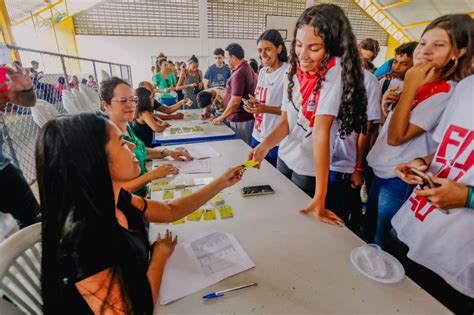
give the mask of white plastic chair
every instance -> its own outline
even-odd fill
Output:
[[[41,128],[50,120],[54,119],[55,118],[59,115],[59,113],[55,106],[46,101],[37,99],[35,106],[31,108],[32,116],[35,123]]]
[[[76,101],[76,97],[68,90],[63,90],[62,93],[62,101],[64,109],[70,114],[78,114],[82,112],[82,108],[78,105]]]
[[[89,101],[91,106],[94,111],[96,111],[100,109],[100,99],[99,95],[96,91],[89,87],[85,87],[81,86],[79,89]]]
[[[104,70],[101,70],[101,74],[102,80],[105,80],[111,77],[109,73]]]
[[[71,93],[74,95],[76,103],[80,109],[81,112],[90,112],[92,111],[92,107],[88,98],[82,93],[77,89],[73,88],[72,90],[71,88]]]
[[[40,282],[41,263],[41,223],[37,223],[19,231],[8,238],[0,244],[0,293],[5,296],[23,311],[30,314],[42,314],[41,281]]]

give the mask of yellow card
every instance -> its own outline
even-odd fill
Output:
[[[233,214],[232,207],[228,205],[226,206],[219,209],[221,219],[232,218],[233,216]]]
[[[169,183],[167,182],[154,182],[156,183],[152,183],[151,188],[152,191],[159,191],[163,190],[163,187]]]
[[[205,209],[204,212],[204,219],[205,221],[214,220],[216,219],[216,213],[214,209]]]
[[[166,190],[170,190],[175,189],[175,184],[171,183],[165,183],[165,185],[163,185],[163,189]]]
[[[260,162],[255,160],[249,160],[245,162],[241,165],[244,166],[246,168],[251,168],[256,166],[259,165]]]
[[[182,218],[172,223],[173,225],[184,224],[185,222],[185,218]]]
[[[185,184],[186,187],[193,186],[195,186],[195,183],[193,178],[189,178],[184,180]]]
[[[200,221],[201,217],[203,213],[203,211],[204,210],[200,209],[198,210],[197,210],[191,214],[187,216],[187,220],[190,221]]]
[[[212,204],[215,206],[221,206],[225,204],[225,201],[222,195],[221,194],[217,194],[216,196],[211,199]]]
[[[163,193],[163,200],[170,200],[174,198],[174,191],[172,190],[164,190]]]
[[[192,194],[192,190],[187,188],[188,189],[184,189],[181,193],[181,197],[184,197],[189,195]]]

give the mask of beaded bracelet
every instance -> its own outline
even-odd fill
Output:
[[[474,209],[474,187],[468,186],[468,194],[465,206],[467,208]]]

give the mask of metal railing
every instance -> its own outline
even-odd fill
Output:
[[[48,102],[54,105],[59,113],[66,113],[62,103],[62,91],[78,88],[82,85],[88,86],[98,90],[100,86],[100,82],[108,76],[116,76],[128,81],[132,84],[132,78],[131,67],[128,65],[50,52],[33,49],[6,45],[10,50],[17,52],[20,56],[23,67],[29,70],[36,90],[37,98]],[[21,169],[29,184],[33,184],[36,180],[34,154],[35,142],[40,130],[32,118],[31,110],[17,105],[10,105],[5,108],[3,132],[4,142],[3,152],[10,157],[14,164]],[[35,61],[40,64],[35,70],[31,65],[31,61]],[[92,80],[88,80],[91,75]]]

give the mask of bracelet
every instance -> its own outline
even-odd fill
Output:
[[[148,204],[145,198],[142,197],[143,203],[144,201],[144,206],[142,210],[143,215],[147,209],[148,205]]]
[[[357,171],[363,171],[366,169],[359,167],[356,166],[354,170]]]
[[[163,148],[160,153],[161,153],[161,157],[166,157],[167,156],[165,152],[167,149],[165,148]]]
[[[468,193],[466,202],[465,207],[467,208],[474,209],[474,187],[468,186]]]
[[[428,166],[428,164],[424,158],[422,157],[417,157],[413,160],[421,160],[422,161],[424,165]]]

